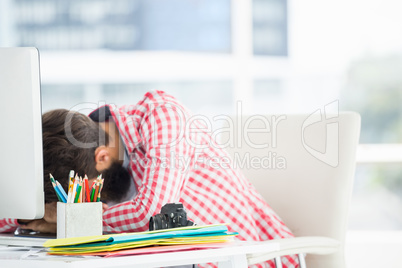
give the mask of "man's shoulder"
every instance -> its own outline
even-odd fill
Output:
[[[143,98],[134,105],[125,105],[121,106],[109,105],[111,113],[115,121],[119,118],[128,118],[135,121],[140,125],[148,118],[157,114],[161,114],[162,113],[167,115],[170,113],[170,117],[173,115],[172,112],[181,118],[183,117],[186,118],[190,114],[188,110],[174,97],[163,91],[157,90],[153,91],[150,91],[144,94]]]
[[[188,111],[181,102],[171,95],[163,91],[155,90],[157,91],[151,91],[146,93],[143,98],[137,105],[137,109],[142,109],[146,113],[151,114],[155,111],[162,110],[167,110],[165,109],[179,111],[187,115]]]
[[[153,91],[150,91],[145,94],[143,99],[142,102],[144,103],[148,103],[148,104],[152,103],[156,105],[174,104],[181,105],[177,99],[171,95],[163,91],[157,90]]]

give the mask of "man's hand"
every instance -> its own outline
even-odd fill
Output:
[[[44,220],[44,219],[40,219],[38,220],[34,220],[24,225],[21,225],[20,228],[24,229],[28,229],[39,232],[48,233],[56,233],[57,231],[57,224],[55,223],[50,223]]]
[[[36,220],[18,220],[21,225],[20,228],[25,229],[30,229],[34,231],[48,233],[56,233],[57,231],[57,205],[56,201],[51,203],[46,203],[45,206],[45,213],[44,218]]]

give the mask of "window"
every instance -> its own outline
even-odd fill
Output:
[[[42,50],[73,49],[102,49],[125,50],[177,50],[223,52],[230,52],[230,0],[224,0],[217,1],[211,0],[172,0],[168,1],[160,0],[97,0],[69,1],[61,0],[57,1],[43,0],[15,0],[14,4],[15,14],[14,19],[16,39],[19,46],[35,46]]]
[[[243,114],[258,113],[311,113],[338,99],[341,110],[354,110],[362,114],[361,144],[359,148],[355,190],[352,204],[351,229],[401,230],[399,214],[402,191],[402,123],[402,112],[400,102],[402,94],[402,40],[397,33],[402,22],[400,0],[372,0],[327,1],[309,0],[297,1],[275,0],[87,0],[80,1],[64,0],[1,0],[0,5],[0,46],[38,46],[41,52],[43,99],[44,110],[61,107],[71,108],[81,103],[93,103],[99,100],[119,104],[136,102],[145,91],[153,89],[164,90],[176,96],[195,113],[215,114],[220,113],[233,114],[237,101],[242,100]],[[363,204],[373,204],[373,214]],[[381,222],[373,219],[374,214],[381,218]]]
[[[285,56],[288,54],[287,37],[287,0],[253,0],[253,47],[255,56],[256,55]]]

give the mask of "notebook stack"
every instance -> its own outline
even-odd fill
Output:
[[[43,246],[48,248],[48,254],[57,255],[88,255],[108,257],[116,256],[142,254],[171,251],[176,251],[193,249],[212,248],[221,247],[232,240],[239,233],[228,232],[228,227],[224,224],[215,224],[217,225],[191,226],[171,229],[167,229],[145,232],[105,235],[58,239],[54,239],[46,241]]]

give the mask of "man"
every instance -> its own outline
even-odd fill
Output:
[[[182,202],[189,218],[198,224],[230,223],[228,229],[239,233],[236,239],[260,241],[279,238],[292,237],[291,232],[239,171],[230,167],[227,162],[228,156],[211,138],[206,127],[201,120],[192,120],[189,113],[175,98],[160,91],[146,93],[144,98],[135,105],[119,107],[105,106],[94,111],[88,117],[65,110],[57,110],[46,113],[43,117],[43,126],[45,181],[49,190],[48,174],[52,173],[67,189],[67,176],[70,168],[83,175],[87,174],[92,180],[101,172],[105,180],[105,188],[102,192],[102,198],[109,204],[104,206],[103,221],[104,231],[109,232],[147,231],[150,217],[159,212],[164,203]],[[55,217],[55,209],[49,204],[57,198],[48,194],[45,219],[26,223],[25,228],[54,231]],[[282,259],[284,267],[297,267],[297,262],[294,256],[287,256]],[[268,267],[274,267],[273,262],[267,262]]]

